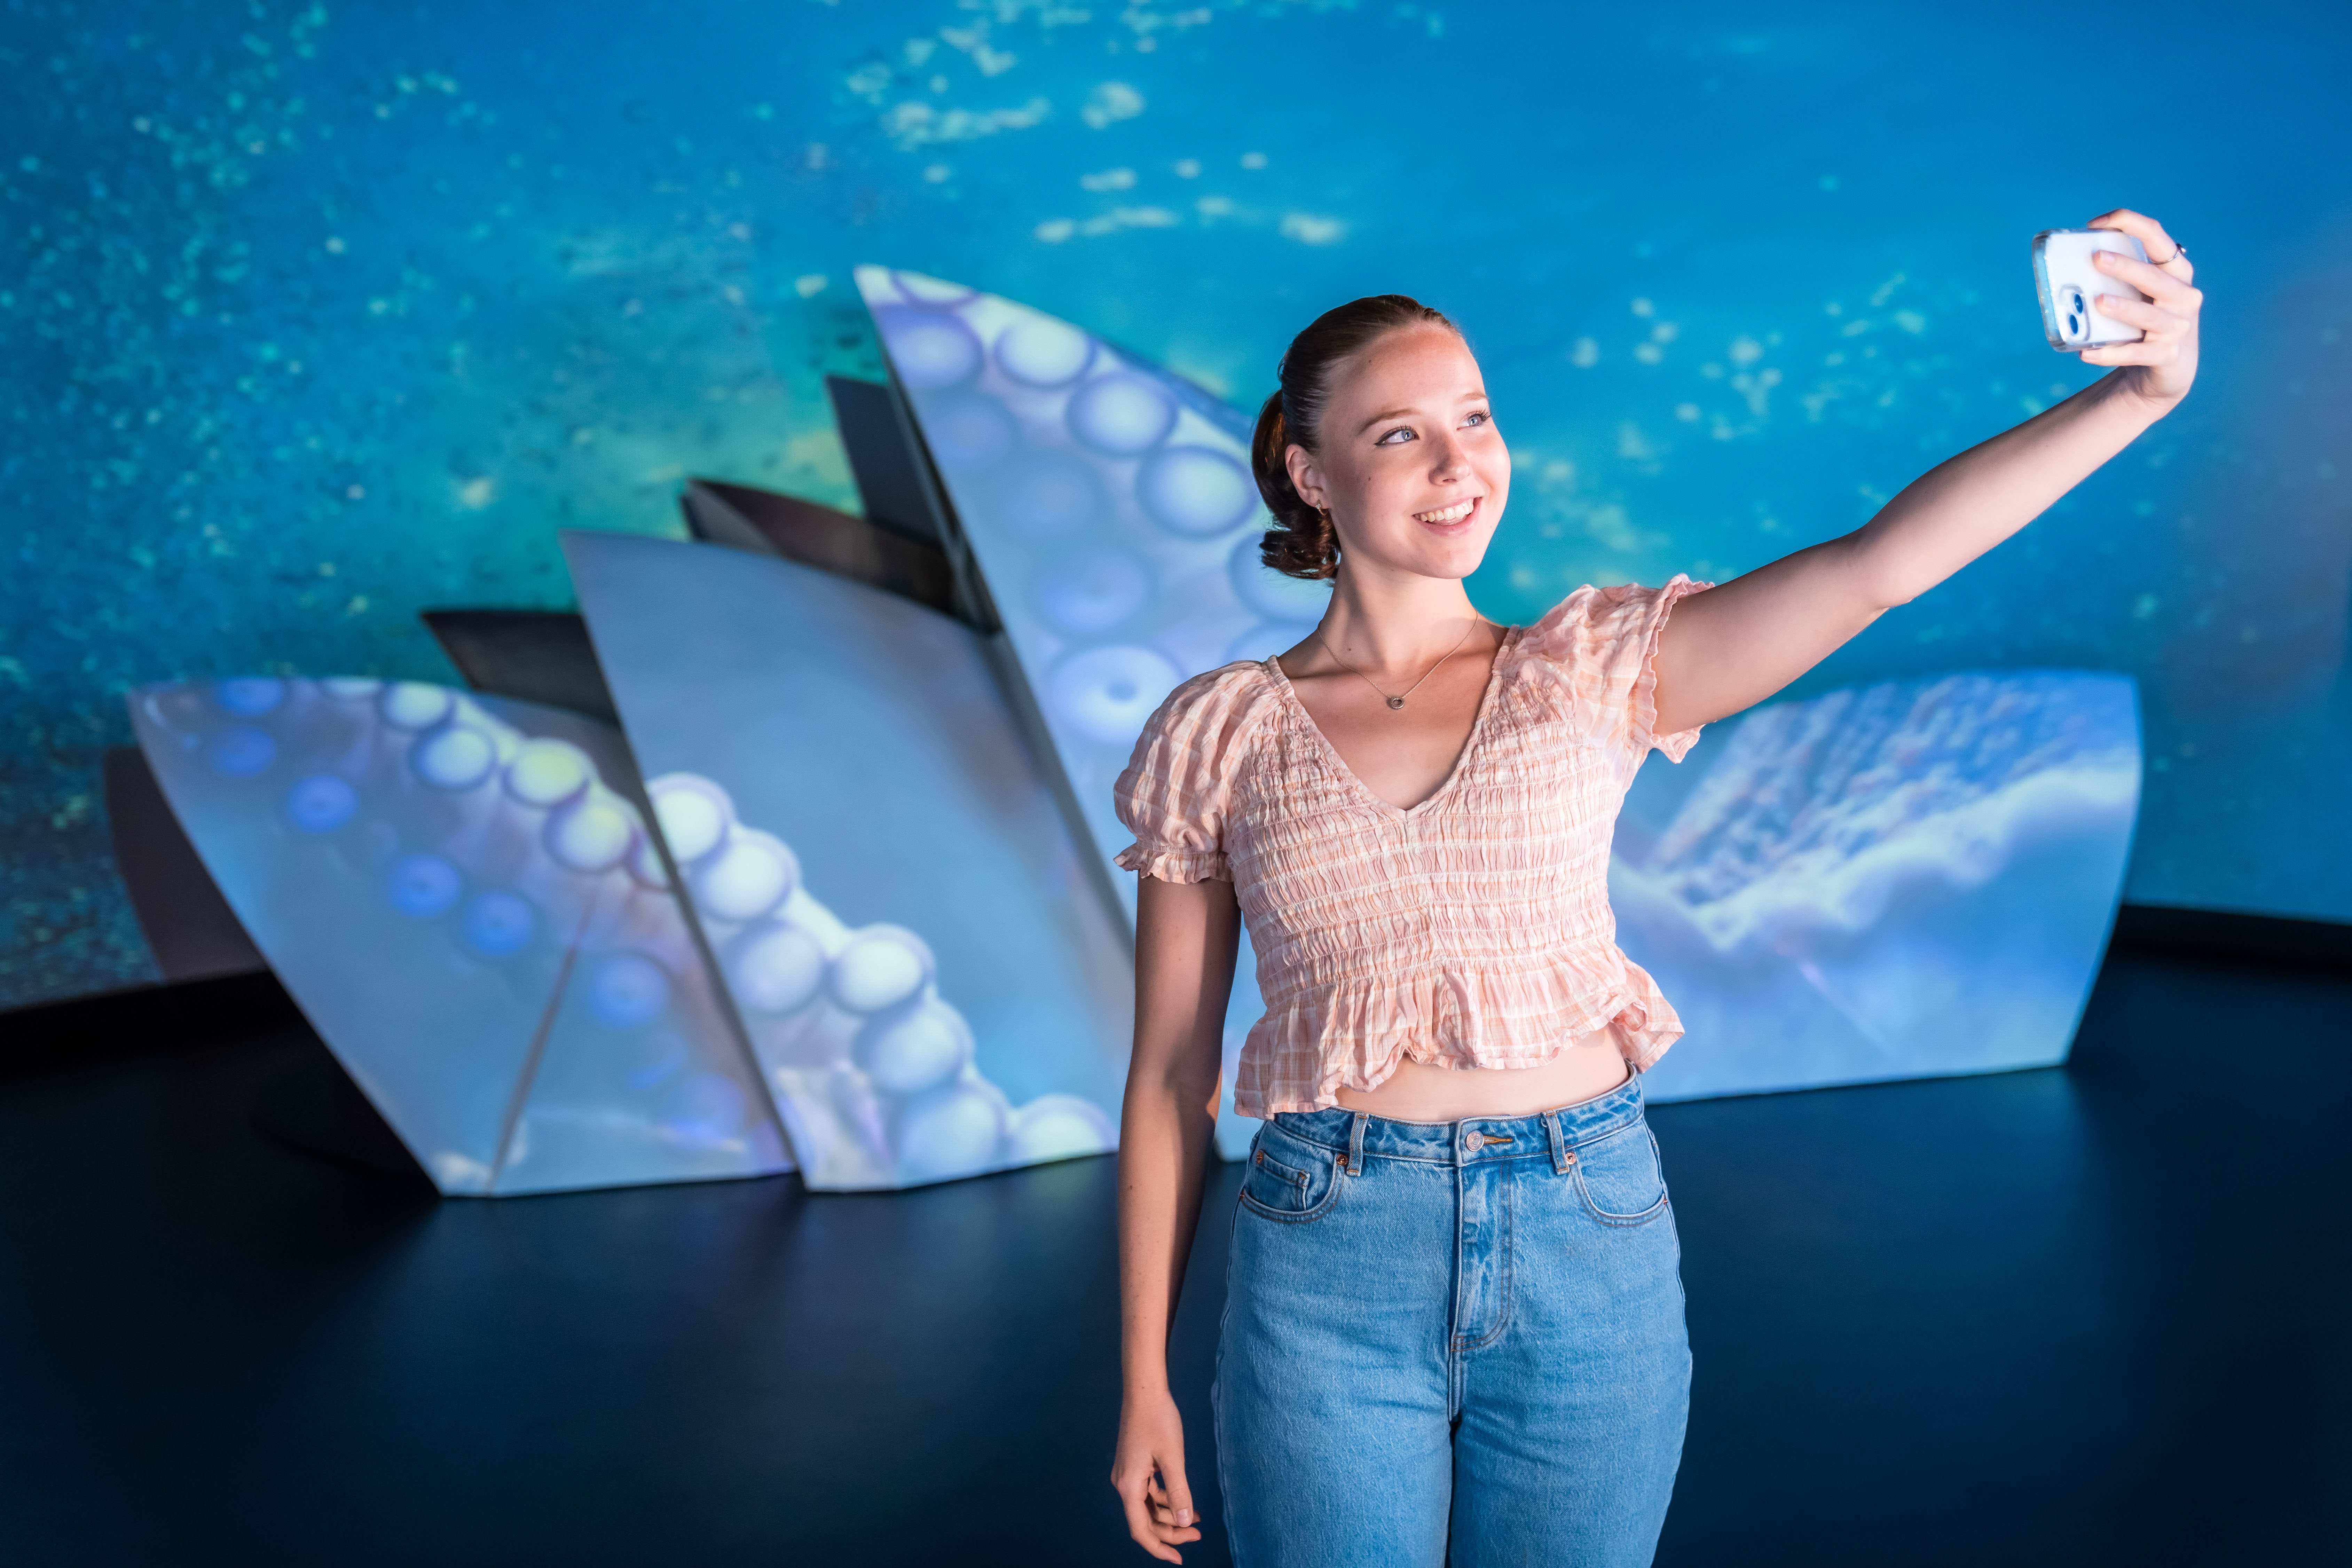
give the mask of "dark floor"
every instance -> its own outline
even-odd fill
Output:
[[[218,1039],[75,1043],[0,1076],[0,1562],[11,1564],[772,1564],[1132,1562],[1106,1479],[1117,1403],[1111,1164],[1095,1160],[895,1196],[807,1196],[792,1179],[549,1198],[439,1203],[416,1184],[299,1154],[254,1130],[257,1088],[319,1045],[283,1016]],[[2352,981],[2115,959],[2068,1069],[1659,1108],[1681,1232],[1698,1373],[1688,1449],[1659,1563],[1669,1564],[2284,1564],[2352,1562]],[[1174,1360],[1201,1479],[1213,1475],[1204,1401],[1233,1177],[1223,1174],[1184,1307]],[[89,1028],[121,1032],[122,1012],[96,1008]],[[1225,1562],[1216,1531],[1187,1562]]]

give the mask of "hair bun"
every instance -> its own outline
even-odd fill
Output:
[[[1257,421],[1252,446],[1252,466],[1258,489],[1276,522],[1262,541],[1261,557],[1266,566],[1286,574],[1308,579],[1328,579],[1336,574],[1338,554],[1335,531],[1327,514],[1305,502],[1288,471],[1286,454],[1292,440],[1283,409],[1284,394],[1278,390],[1267,398]]]

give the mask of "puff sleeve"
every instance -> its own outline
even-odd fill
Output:
[[[1223,841],[1227,815],[1245,742],[1238,691],[1244,665],[1209,672],[1181,683],[1148,720],[1129,763],[1113,784],[1114,811],[1136,841],[1114,858],[1118,866],[1176,884],[1233,879]]]
[[[1563,684],[1578,728],[1591,742],[1621,752],[1631,770],[1653,746],[1678,763],[1699,737],[1699,726],[1663,735],[1655,732],[1655,660],[1661,634],[1674,605],[1685,596],[1715,586],[1678,574],[1660,588],[1634,585],[1579,588],[1533,625],[1526,636],[1525,654],[1530,662],[1545,667]]]

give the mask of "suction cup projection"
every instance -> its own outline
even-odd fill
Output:
[[[1247,418],[1179,378],[1076,327],[1015,302],[910,273],[868,267],[856,273],[898,384],[992,601],[1098,856],[1106,862],[1129,841],[1111,809],[1111,787],[1150,712],[1182,679],[1237,658],[1262,658],[1300,642],[1321,616],[1328,590],[1272,573],[1257,562],[1257,544],[1268,521],[1249,471]],[[1244,936],[1227,1025],[1226,1100],[1242,1037],[1263,1010]],[[1228,1114],[1220,1119],[1220,1149],[1237,1158],[1252,1130]],[[1132,916],[1135,878],[1114,868],[1113,882]]]
[[[1110,808],[1110,788],[1148,715],[1181,679],[1239,658],[1263,658],[1300,641],[1321,615],[1328,590],[1276,574],[1256,563],[1256,544],[1268,522],[1249,473],[1247,419],[1185,382],[1072,325],[1015,302],[914,274],[868,267],[856,275],[906,401],[979,568],[1105,861],[1129,841]],[[1117,874],[1131,909],[1132,878]]]
[[[575,714],[418,683],[257,679],[143,687],[129,699],[137,737],[176,817],[247,931],[331,1048],[445,1194],[499,1194],[762,1174],[793,1168],[778,1125],[637,809],[635,774],[615,731]]]
[[[936,1181],[1113,1148],[1133,1005],[1127,938],[1073,843],[1046,772],[1022,737],[973,630],[907,599],[789,562],[700,545],[585,531],[563,536],[574,584],[635,753],[648,770],[655,816],[813,1188],[875,1188]],[[940,375],[952,369],[954,342],[935,343]]]
[[[1639,775],[1620,820],[1610,882],[1622,947],[1654,976],[1683,1018],[1688,1034],[1649,1074],[1644,1090],[1660,1100],[2044,1065],[2063,1061],[2116,915],[2137,807],[2141,756],[2134,685],[2127,677],[2073,672],[1998,672],[1888,683],[1760,708],[1712,744],[1712,763],[1692,779],[1653,766]]]

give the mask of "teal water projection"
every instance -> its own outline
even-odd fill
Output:
[[[2026,242],[2121,201],[2158,213],[2191,246],[2210,295],[2206,374],[2189,405],[2014,543],[1871,629],[1799,691],[1980,668],[2095,668],[2139,679],[2148,762],[2128,898],[2352,920],[2351,694],[2341,676],[2352,545],[2352,20],[2320,6],[2118,18],[2088,73],[2044,5],[1900,16],[1853,4],[1778,9],[1299,4],[1087,6],[1010,0],[356,6],[9,4],[0,31],[0,471],[8,501],[0,589],[0,1006],[136,984],[155,973],[111,867],[98,776],[103,749],[130,742],[121,693],[147,681],[260,671],[452,679],[415,612],[432,605],[566,605],[560,527],[673,534],[683,478],[704,474],[856,505],[821,378],[884,374],[852,268],[874,261],[960,279],[1076,321],[1252,409],[1288,335],[1321,307],[1370,290],[1412,291],[1453,312],[1477,346],[1518,468],[1514,505],[1474,590],[1488,614],[1524,621],[1580,583],[1727,574],[1856,524],[1923,468],[2084,384],[2085,372],[2042,343]]]

